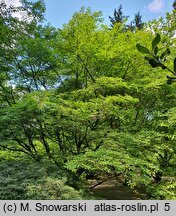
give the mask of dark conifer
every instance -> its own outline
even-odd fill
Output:
[[[114,9],[114,16],[113,17],[109,16],[110,22],[111,22],[110,26],[113,27],[115,27],[113,26],[117,23],[123,23],[127,18],[128,20],[128,16],[125,16],[122,9],[122,5],[120,5],[118,9],[119,10]]]
[[[173,7],[175,11],[176,9],[176,0],[175,0],[173,4]]]
[[[143,28],[144,24],[143,20],[142,22],[142,17],[139,11],[136,15],[135,13],[134,23],[134,27],[140,30]]]

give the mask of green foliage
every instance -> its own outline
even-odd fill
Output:
[[[158,32],[155,37],[152,41],[152,52],[150,52],[148,48],[144,47],[137,43],[136,46],[137,50],[142,53],[146,54],[150,54],[147,56],[145,56],[145,60],[147,60],[150,65],[154,68],[161,67],[162,69],[166,69],[172,73],[172,74],[176,75],[175,70],[175,58],[174,61],[173,65],[173,70],[172,70],[165,65],[165,60],[166,62],[167,58],[171,53],[170,49],[168,48],[167,47],[165,51],[163,51],[161,55],[158,55],[159,49],[157,45],[160,43],[161,39],[160,35]],[[168,80],[167,82],[168,84],[172,84],[172,83],[176,78],[174,77],[167,76]]]
[[[0,181],[1,183],[0,195],[1,199],[27,199],[26,192],[26,188],[28,184],[38,180],[39,179],[43,176],[45,172],[44,168],[41,167],[40,164],[35,163],[31,163],[31,161],[29,160],[24,160],[20,161],[16,160],[17,161],[13,160],[9,161],[4,161],[4,162],[0,164],[1,168],[1,177]]]
[[[28,186],[27,187],[27,198],[30,199],[50,200],[79,200],[83,199],[80,192],[76,191],[75,189],[71,187],[66,185],[66,179],[64,179],[60,180],[60,179],[47,178],[43,181],[39,182],[35,184],[31,184]]]
[[[83,191],[77,191],[72,187],[67,185],[67,180],[65,176],[67,175],[64,170],[59,169],[56,165],[52,164],[47,160],[43,162],[38,163],[33,161],[32,162],[30,158],[22,157],[17,160],[13,159],[14,160],[5,161],[0,163],[1,173],[0,183],[1,183],[0,195],[1,199],[33,199],[84,199],[86,195]]]
[[[147,191],[152,190],[154,181],[156,198],[175,198],[170,188],[175,186],[175,182],[163,182],[163,178],[175,178],[176,152],[175,144],[176,140],[175,132],[176,122],[175,110],[176,102],[175,76],[176,72],[175,45],[175,39],[172,31],[175,27],[174,11],[166,16],[166,21],[161,20],[149,22],[143,29],[127,30],[124,23],[116,23],[111,30],[103,22],[101,12],[93,12],[89,9],[83,8],[74,14],[71,20],[60,29],[56,29],[49,25],[41,26],[39,22],[43,19],[44,6],[41,2],[31,3],[25,1],[23,6],[30,20],[14,18],[7,10],[0,18],[0,32],[2,40],[0,42],[0,125],[1,185],[0,196],[4,199],[80,199],[87,196],[82,191],[82,182],[86,185],[86,178],[91,176],[96,179],[104,179],[122,177],[130,187],[139,187],[143,185]],[[124,18],[120,8],[119,13],[115,12],[116,22],[119,14],[122,22]],[[165,74],[165,68],[175,77]],[[12,156],[10,152],[15,152],[16,158]],[[31,158],[24,160],[24,154]],[[141,58],[141,53],[145,55],[145,59]],[[153,32],[158,32],[154,37]],[[73,186],[79,190],[73,189]]]
[[[164,182],[164,181],[157,185],[149,187],[150,188],[150,192],[152,197],[152,199],[164,200],[162,199],[171,200],[175,200],[176,198],[176,192],[175,194],[176,188],[176,184],[175,180],[171,180],[167,182]]]
[[[90,173],[94,173],[95,175],[100,174],[98,175],[112,174],[113,172],[118,175],[124,172],[129,169],[130,169],[130,164],[132,169],[132,163],[133,159],[128,156],[125,152],[119,152],[105,149],[101,149],[94,152],[87,152],[86,154],[77,156],[71,161],[67,164],[67,168],[73,172],[76,172],[76,170],[81,168],[85,170],[85,172]]]

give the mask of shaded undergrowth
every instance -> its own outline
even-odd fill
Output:
[[[22,156],[17,158],[13,155],[12,157],[6,158],[1,157],[0,166],[0,199],[3,200],[8,200],[6,199],[12,200],[39,199],[48,200],[55,199],[68,200],[74,199],[78,200],[83,199],[90,199],[89,195],[87,195],[83,189],[76,189],[69,185],[69,178],[67,178],[68,174],[64,170],[64,169],[53,164],[46,160],[41,161],[37,162],[26,156]]]

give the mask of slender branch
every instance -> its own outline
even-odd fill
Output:
[[[78,56],[77,56],[82,63],[84,67],[84,68],[89,75],[93,82],[94,83],[95,83],[95,79],[94,78],[88,69],[84,62],[80,56],[79,54]]]

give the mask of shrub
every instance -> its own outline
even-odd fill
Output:
[[[14,158],[9,160],[1,161],[0,164],[0,196],[1,200],[7,200],[7,199],[11,200],[40,199],[45,199],[50,200],[57,199],[61,199],[65,200],[74,199],[78,200],[83,199],[91,199],[90,195],[86,192],[79,189],[82,188],[80,183],[78,188],[74,189],[72,185],[69,185],[69,181],[68,181],[66,176],[70,177],[66,171],[62,169],[62,167],[58,168],[55,164],[53,164],[49,161],[40,162],[36,162],[26,156],[16,160]]]
[[[162,182],[150,188],[150,191],[152,199],[165,200],[176,200],[176,181],[167,181],[169,182],[162,181]]]
[[[67,185],[66,184],[66,178],[60,179],[53,178],[49,177],[47,177],[42,183],[42,181],[35,184],[30,184],[27,188],[27,195],[28,199],[39,199],[46,200],[44,199],[51,200],[78,200],[82,199],[81,194],[82,193],[75,190],[75,189]]]

